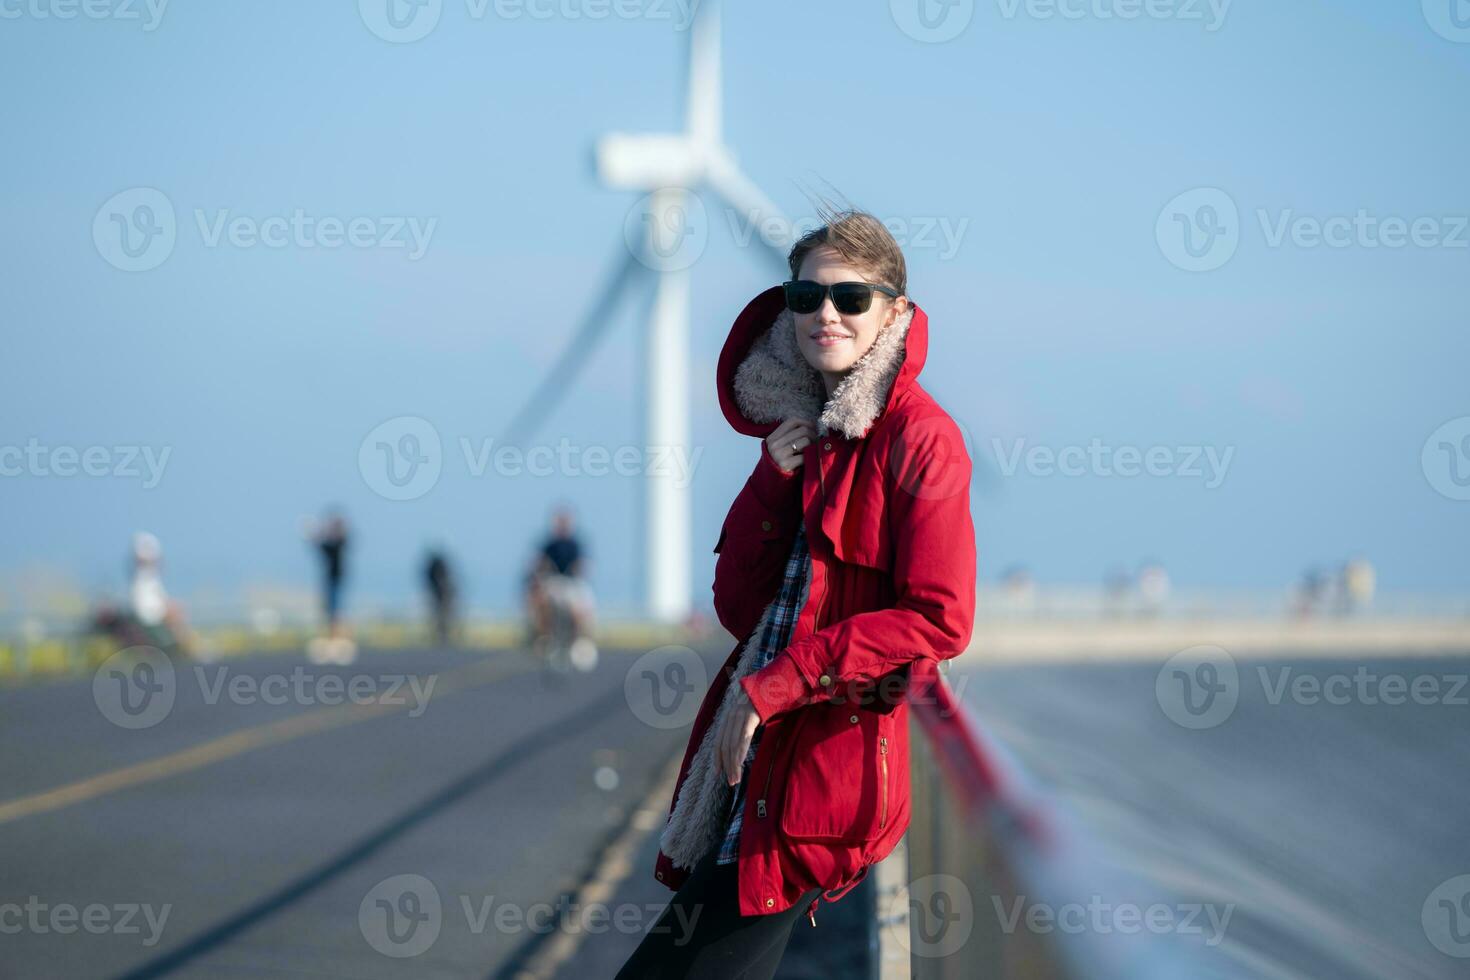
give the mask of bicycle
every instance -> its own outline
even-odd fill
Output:
[[[544,632],[537,631],[535,621],[532,627],[531,651],[542,663],[548,673],[564,676],[576,671],[587,672],[595,669],[598,659],[598,651],[592,639],[581,632],[574,601],[575,584],[569,577],[551,573],[540,580],[542,599],[545,603],[547,628]]]

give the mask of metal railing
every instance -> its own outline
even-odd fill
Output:
[[[1101,867],[1084,836],[1063,811],[1029,785],[1022,770],[972,718],[931,661],[917,661],[910,676],[912,819],[907,835],[907,918],[911,976],[916,980],[1174,980],[1191,974],[1163,944],[1149,942],[1154,937],[1036,927],[1032,909],[1056,910],[1081,903],[1117,885],[1116,877]]]

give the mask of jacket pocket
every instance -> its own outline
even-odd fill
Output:
[[[891,743],[885,716],[850,703],[820,702],[802,709],[810,714],[798,733],[782,806],[781,832],[792,839],[839,841],[854,845],[870,842],[882,834],[891,819],[891,792],[893,784],[889,755]]]

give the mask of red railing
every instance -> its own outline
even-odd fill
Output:
[[[913,980],[1080,980],[1176,980],[1193,974],[1151,937],[1096,930],[1070,931],[1032,927],[1030,917],[1013,912],[1041,904],[1053,911],[1100,896],[1115,896],[1124,883],[1098,860],[1098,852],[1055,799],[1039,791],[1001,745],[972,716],[931,661],[917,661],[911,669],[909,700],[917,737],[911,738],[912,812],[907,840],[907,914],[886,919],[908,948]]]

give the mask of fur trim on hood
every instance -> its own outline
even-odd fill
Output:
[[[904,362],[907,334],[914,315],[912,306],[879,333],[871,346],[849,370],[827,399],[821,374],[808,364],[795,338],[794,314],[783,308],[770,328],[758,337],[737,370],[734,379],[734,394],[739,409],[749,420],[762,423],[779,423],[792,415],[817,419],[819,436],[835,431],[853,440],[862,436],[885,406],[889,391]]]
[[[909,385],[916,383],[927,358],[928,324],[924,310],[910,298],[909,309],[882,333],[827,398],[820,374],[806,362],[797,345],[792,314],[787,311],[782,285],[771,286],[750,300],[731,326],[716,364],[716,388],[722,412],[733,429],[741,434],[765,438],[786,418],[796,415],[815,420],[823,435],[830,431],[855,439],[861,437]]]

